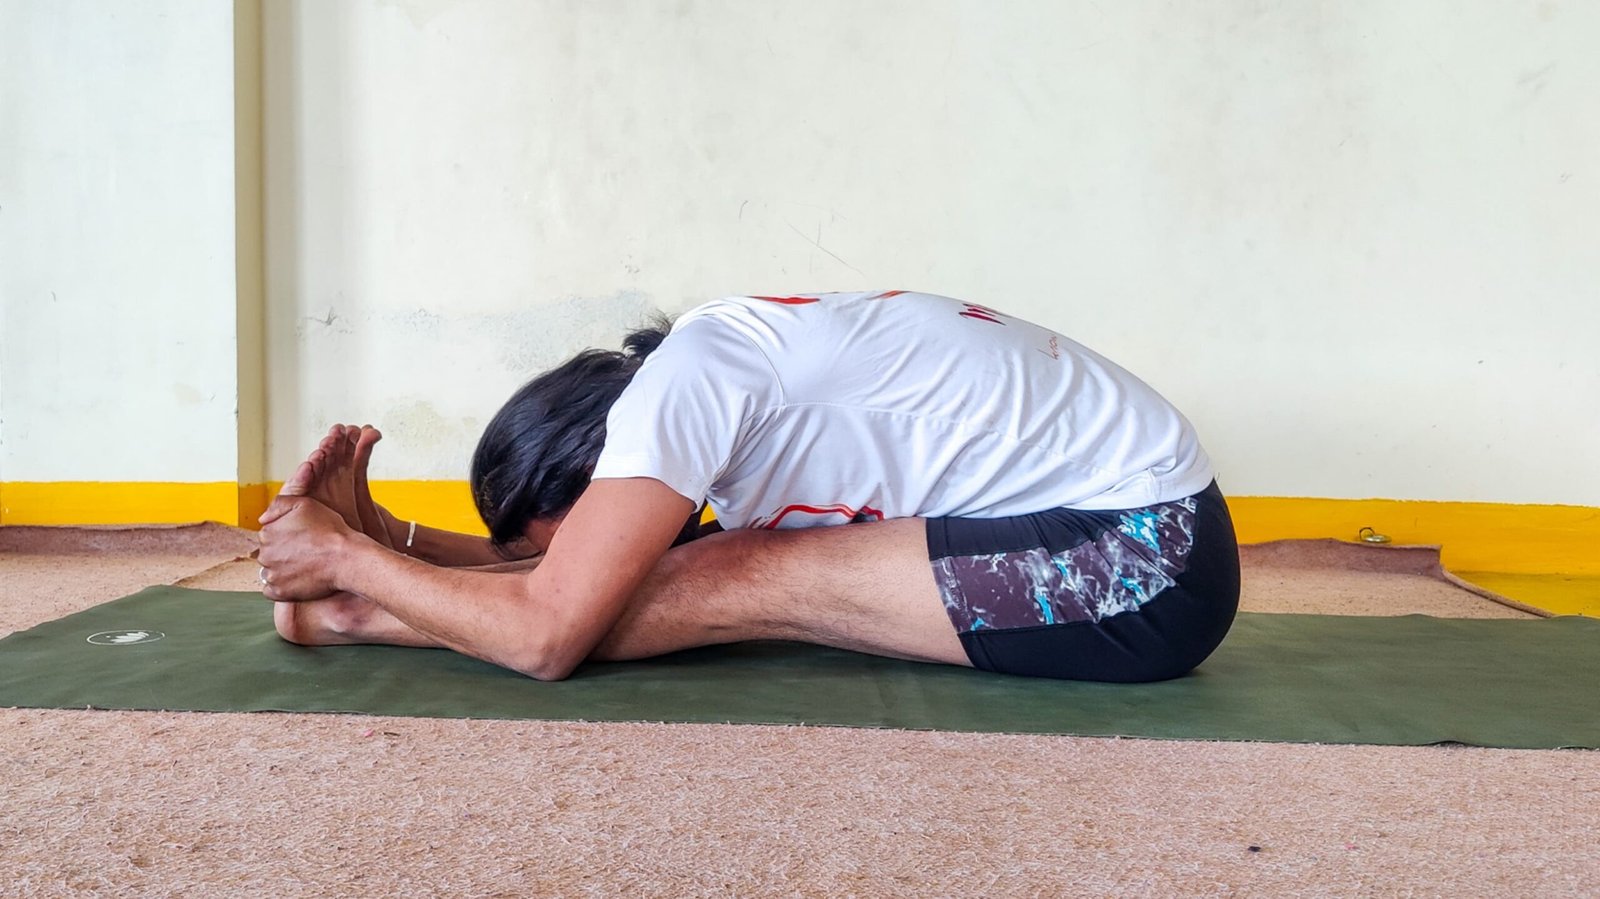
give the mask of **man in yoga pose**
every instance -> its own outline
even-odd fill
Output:
[[[623,352],[587,351],[518,390],[486,429],[472,461],[471,487],[489,539],[402,523],[372,501],[365,478],[377,430],[335,425],[262,517],[261,577],[281,636],[299,644],[381,643],[453,649],[541,679],[563,679],[585,660],[633,660],[691,647],[751,639],[797,640],[888,656],[1026,675],[1110,681],[1148,681],[1180,676],[1204,660],[1226,635],[1238,604],[1238,554],[1229,513],[1191,424],[1150,387],[1104,358],[1059,334],[976,304],[904,291],[727,298],[695,308],[670,327],[630,334]],[[715,513],[720,533],[698,532],[703,503]],[[538,555],[538,564],[509,571],[494,564]]]

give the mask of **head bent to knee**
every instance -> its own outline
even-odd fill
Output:
[[[664,320],[626,336],[623,351],[587,350],[523,385],[496,414],[483,433],[471,461],[470,482],[474,502],[495,546],[502,549],[524,539],[542,550],[564,516],[586,488],[605,442],[607,414],[647,357],[666,336],[671,324]]]

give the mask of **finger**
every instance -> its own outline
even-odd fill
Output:
[[[310,591],[302,585],[297,586],[291,583],[274,582],[262,588],[262,596],[275,602],[290,603],[308,602],[322,599],[333,595],[338,591]]]
[[[299,464],[289,479],[285,481],[278,495],[279,499],[286,497],[307,496],[315,482],[316,473],[314,465],[308,460]],[[282,514],[279,502],[276,498],[258,521],[264,526]]]
[[[270,573],[274,566],[285,561],[280,539],[276,531],[278,526],[270,526],[261,532],[260,549],[259,554],[255,561],[262,567],[267,568]]]
[[[268,569],[269,575],[274,566],[283,561],[274,534],[264,530],[260,552],[256,560],[259,566]]]
[[[279,496],[309,496],[320,477],[325,458],[324,451],[320,447],[311,453],[309,457],[298,466],[280,490]]]
[[[259,520],[262,527],[260,540],[263,547],[272,541],[274,530],[270,526],[306,502],[315,502],[308,497],[281,493],[262,514]]]

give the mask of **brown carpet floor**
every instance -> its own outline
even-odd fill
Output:
[[[905,896],[953,895],[1588,896],[1600,894],[1600,752],[1183,742],[776,727],[439,720],[345,716],[0,710],[0,896],[724,895]],[[161,582],[248,590],[255,574],[248,535],[215,526],[174,530],[85,532],[0,528],[0,635]],[[1449,583],[1430,552],[1299,543],[1246,548],[1246,609],[1360,614],[1525,615]]]

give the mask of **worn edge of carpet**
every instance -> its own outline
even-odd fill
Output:
[[[65,556],[104,552],[136,552],[154,550],[170,553],[231,554],[235,559],[251,556],[258,547],[258,539],[253,531],[208,521],[183,524],[119,525],[87,526],[9,525],[0,526],[0,551],[42,554],[59,554]]]
[[[1483,599],[1542,618],[1556,617],[1550,611],[1518,601],[1462,579],[1442,566],[1442,546],[1431,544],[1365,544],[1330,538],[1317,539],[1288,539],[1239,545],[1241,560],[1256,567],[1271,568],[1330,569],[1341,567],[1330,563],[1329,559],[1349,560],[1346,570],[1369,571],[1430,577]]]

